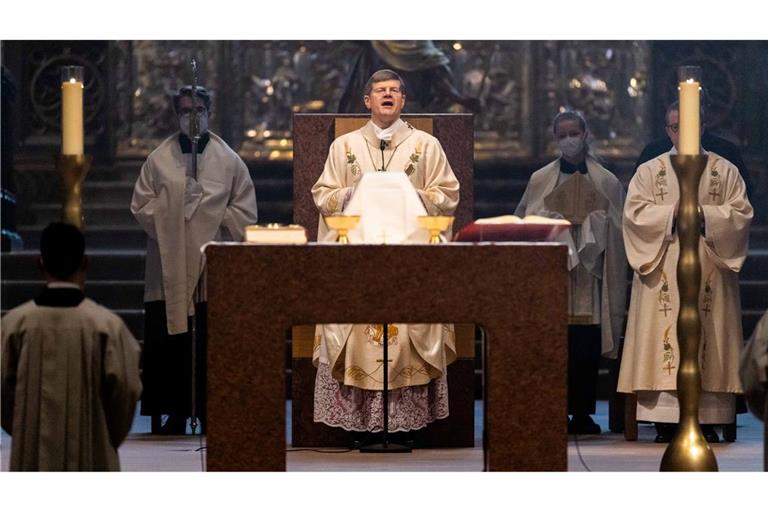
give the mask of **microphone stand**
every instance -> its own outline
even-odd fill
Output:
[[[361,446],[360,453],[411,453],[412,449],[410,447],[393,443],[389,443],[388,439],[389,431],[389,410],[388,367],[389,363],[388,352],[388,324],[383,322],[383,358],[382,362],[383,366],[383,421],[382,442]],[[386,140],[380,140],[380,149],[382,157],[382,165],[378,172],[386,172],[384,151],[388,144]]]
[[[383,378],[384,382],[383,393],[383,421],[382,442],[364,446],[360,448],[360,453],[411,453],[412,449],[407,446],[388,442],[389,409],[388,368],[389,363],[388,354],[388,324],[384,322],[383,327]]]

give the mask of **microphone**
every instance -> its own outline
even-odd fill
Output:
[[[381,141],[380,139],[380,148],[382,159],[382,165],[380,170],[378,171],[382,172],[386,172],[385,163],[384,151],[387,146],[388,146],[388,142],[382,139]]]

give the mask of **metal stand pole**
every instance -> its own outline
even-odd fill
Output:
[[[701,333],[701,322],[698,302],[701,279],[701,267],[699,252],[701,216],[698,199],[699,181],[707,163],[707,157],[702,155],[675,155],[670,158],[679,183],[680,193],[677,222],[677,229],[680,251],[677,267],[677,280],[680,296],[680,309],[677,322],[677,333],[680,356],[680,363],[677,375],[677,386],[680,415],[678,431],[664,453],[660,469],[664,471],[717,471],[718,467],[713,451],[704,437],[699,424],[699,403],[701,391],[701,377],[699,363],[699,352]]]
[[[406,446],[398,444],[392,444],[388,442],[389,414],[389,410],[388,367],[389,363],[388,352],[388,324],[383,323],[383,378],[384,384],[383,391],[383,423],[382,442],[364,446],[360,448],[360,453],[410,453],[412,449]]]

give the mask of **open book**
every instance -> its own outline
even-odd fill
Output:
[[[562,219],[554,219],[533,215],[529,215],[523,218],[513,215],[504,215],[498,217],[479,219],[467,226],[457,233],[454,240],[459,241],[525,241],[529,242],[540,241],[548,241],[554,239],[558,234],[572,226],[569,221]]]
[[[306,229],[302,226],[293,224],[288,225],[282,224],[267,224],[265,225],[250,225],[246,227],[245,234],[245,242],[256,244],[307,244],[307,239]]]

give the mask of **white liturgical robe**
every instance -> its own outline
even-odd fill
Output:
[[[39,306],[32,300],[8,312],[2,319],[2,425],[12,436],[10,469],[20,471],[90,471],[119,470],[118,447],[130,431],[136,404],[141,392],[139,372],[139,346],[122,320],[114,314],[87,298],[74,307]]]
[[[579,323],[601,324],[601,352],[604,357],[613,358],[617,356],[625,311],[626,297],[625,288],[627,267],[621,235],[622,215],[624,192],[621,183],[613,174],[591,158],[586,157],[587,178],[608,202],[608,209],[591,211],[581,226],[574,226],[556,238],[569,246],[570,302],[571,319],[586,316],[593,320]],[[515,213],[519,216],[534,215],[556,218],[563,217],[557,212],[550,211],[545,204],[545,199],[566,177],[560,171],[561,163],[558,159],[533,173]]]
[[[436,138],[405,123],[393,134],[389,146],[384,151],[384,167],[388,172],[361,179],[366,175],[382,168],[380,142],[370,121],[363,128],[337,138],[331,146],[324,171],[312,190],[318,210],[324,215],[344,213],[361,215],[361,226],[350,234],[350,241],[361,243],[415,243],[428,241],[428,233],[417,229],[415,216],[427,213],[451,215],[458,204],[459,185]],[[383,386],[381,358],[382,325],[329,324],[317,326],[313,361],[316,366],[327,363],[334,378],[346,385],[369,390],[381,390]],[[431,380],[445,375],[447,365],[456,358],[454,327],[449,324],[389,324],[390,389],[427,384]],[[329,231],[320,215],[318,240],[335,240],[335,232]]]
[[[337,138],[331,146],[323,173],[312,188],[315,203],[320,213],[318,241],[334,241],[337,235],[326,227],[323,216],[344,213],[361,215],[361,225],[349,238],[354,243],[417,243],[426,241],[428,234],[417,229],[415,215],[452,215],[459,201],[459,184],[437,139],[405,123],[396,123],[390,131],[377,131],[388,142],[383,151],[374,125],[370,121],[362,128]],[[378,431],[382,429],[383,410],[382,324],[317,325],[313,362],[318,368],[315,389],[314,420],[328,425],[356,431]],[[449,416],[446,366],[456,358],[453,324],[388,324],[389,374],[389,431],[405,431],[423,428],[432,421]],[[350,278],[354,278],[354,269],[350,269]],[[450,236],[450,230],[442,234]]]
[[[388,172],[403,172],[413,185],[429,215],[452,215],[459,202],[459,184],[440,144],[436,138],[404,122],[395,132],[382,153],[373,123],[370,121],[360,129],[338,137],[331,145],[323,172],[312,188],[315,203],[320,212],[318,232],[318,242],[331,239],[322,216],[342,213],[351,197],[354,188],[363,174],[384,168]]]
[[[257,222],[257,209],[254,188],[247,168],[238,155],[217,135],[209,132],[211,138],[198,158],[198,172],[196,180],[187,175],[191,154],[182,154],[178,134],[172,135],[150,154],[143,166],[135,187],[131,205],[132,213],[148,234],[144,302],[165,300],[168,333],[172,335],[187,332],[187,316],[193,314],[193,297],[198,283],[196,302],[205,301],[205,280],[200,278],[203,269],[201,247],[209,241],[231,240],[238,241],[243,239],[246,226]]]
[[[619,377],[618,392],[638,394],[638,418],[653,421],[678,421],[666,415],[643,414],[657,401],[661,409],[668,400],[664,396],[650,400],[645,392],[676,391],[676,377],[680,362],[676,327],[679,308],[676,267],[679,255],[678,235],[673,228],[679,200],[679,186],[668,152],[641,165],[630,183],[624,213],[624,238],[628,260],[634,271],[624,348]],[[707,419],[707,404],[726,410],[718,404],[717,395],[705,396],[709,393],[740,393],[742,389],[738,375],[739,354],[743,341],[738,280],[738,274],[747,255],[749,229],[754,212],[745,192],[744,183],[736,167],[715,153],[708,153],[708,160],[699,185],[699,200],[705,223],[704,233],[700,238],[701,281],[699,307],[702,325],[702,341],[699,349],[702,391],[701,422],[718,424],[722,419]]]

